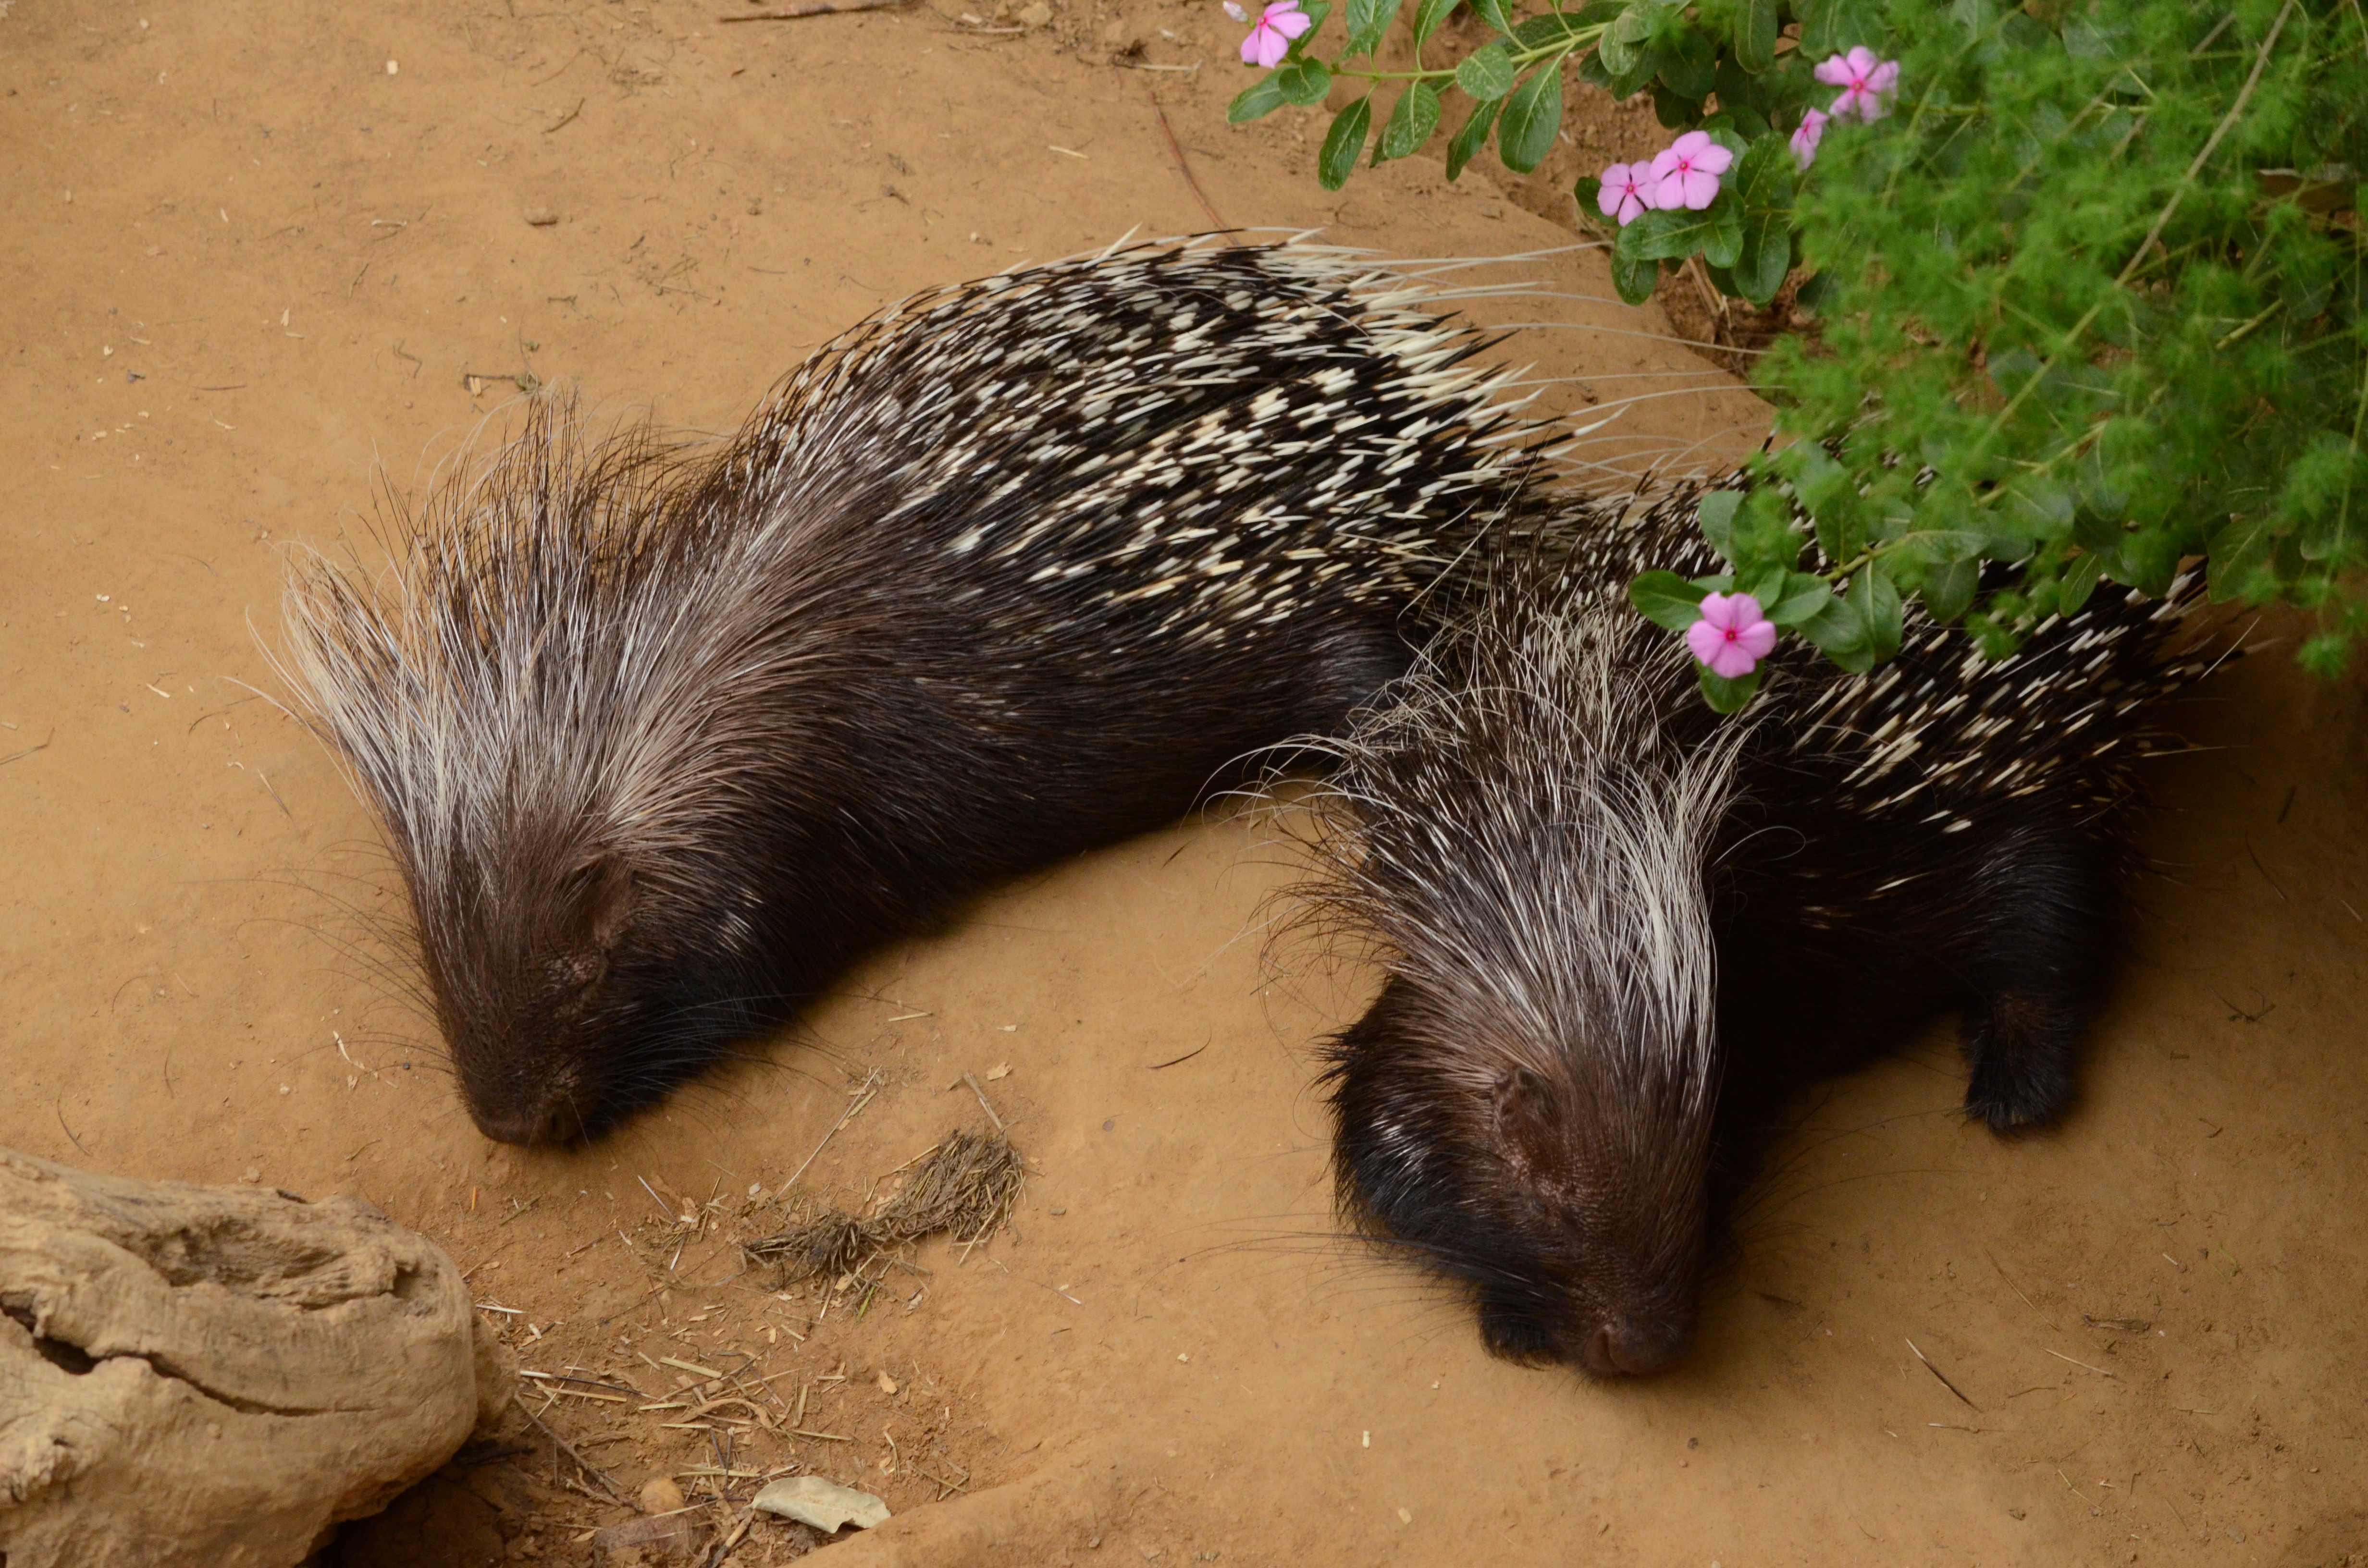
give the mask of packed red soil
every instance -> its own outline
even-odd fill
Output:
[[[0,12],[0,812],[8,861],[0,909],[0,1143],[100,1171],[363,1196],[449,1249],[529,1369],[616,1382],[634,1398],[533,1395],[530,1405],[628,1495],[666,1476],[690,1493],[793,1465],[877,1492],[897,1517],[839,1552],[850,1562],[2333,1563],[2368,1558],[2368,748],[2359,687],[2305,682],[2275,646],[2216,676],[2175,718],[2203,750],[2155,765],[2132,945],[2070,1119],[2015,1143],[1967,1126],[1946,1024],[1852,1079],[1806,1091],[1680,1371],[1618,1387],[1488,1360],[1463,1308],[1336,1233],[1315,1047],[1370,994],[1372,976],[1265,937],[1292,858],[1266,816],[1214,816],[1066,865],[982,900],[943,935],[876,954],[801,1026],[590,1149],[509,1150],[475,1133],[443,1072],[406,953],[374,924],[398,905],[372,824],[269,672],[285,550],[369,541],[379,486],[411,494],[521,387],[574,381],[595,405],[727,429],[808,350],[905,292],[1144,234],[1271,225],[1410,258],[1549,253],[1484,275],[1531,279],[1547,297],[1487,302],[1488,320],[1556,323],[1511,344],[1575,410],[1649,390],[1597,454],[1692,467],[1755,443],[1767,411],[1611,292],[1568,222],[1568,174],[1656,143],[1649,118],[1581,102],[1553,180],[1459,182],[1419,157],[1317,189],[1314,118],[1225,127],[1237,33],[1212,0],[961,11],[958,5],[719,26],[722,1],[124,6],[18,0]],[[1030,1173],[1009,1229],[973,1250],[928,1243],[878,1288],[784,1290],[734,1252],[788,1176],[846,1203],[984,1111],[967,1072],[1010,1131]],[[589,1562],[591,1528],[627,1518],[530,1427],[347,1537],[347,1562]],[[655,1404],[723,1358],[780,1400],[709,1434]],[[729,1561],[785,1559],[813,1538],[766,1523]]]

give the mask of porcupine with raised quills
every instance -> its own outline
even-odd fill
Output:
[[[491,464],[440,487],[381,581],[316,562],[296,574],[286,603],[293,678],[382,824],[404,879],[427,979],[469,1111],[490,1137],[529,1142],[597,1132],[815,997],[865,948],[939,922],[957,900],[1002,877],[1178,819],[1240,757],[1303,731],[1327,732],[1407,665],[1418,631],[1406,613],[1443,566],[1519,510],[1542,431],[1516,417],[1502,372],[1471,358],[1486,339],[1442,315],[1424,287],[1346,252],[1300,244],[1145,245],[986,278],[893,306],[807,360],[721,448],[673,448],[642,429],[593,442],[566,405],[545,403]]]
[[[1901,1041],[1921,1018],[1957,1008],[1971,1071],[1966,1110],[2002,1132],[2050,1120],[2072,1095],[2077,1044],[2110,968],[2135,761],[2157,743],[2148,707],[2205,669],[2210,656],[2180,625],[2197,598],[2185,581],[2159,602],[2106,585],[2076,614],[2040,625],[2014,657],[1987,663],[1967,635],[1910,611],[1899,657],[1866,675],[1845,674],[1794,639],[1779,647],[1754,703],[1723,721],[1701,701],[1685,643],[1640,618],[1624,585],[1645,568],[1716,569],[1694,528],[1694,495],[1679,491],[1626,518],[1557,528],[1580,552],[1557,569],[1527,556],[1501,567],[1470,625],[1432,643],[1411,676],[1338,746],[1311,909],[1372,945],[1386,976],[1377,1001],[1331,1047],[1336,1181],[1343,1210],[1370,1235],[1463,1290],[1496,1354],[1617,1375],[1666,1367],[1691,1342],[1709,1240],[1789,1095]]]

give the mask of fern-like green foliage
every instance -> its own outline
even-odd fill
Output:
[[[2091,0],[2048,22],[1987,0],[1899,0],[1888,9],[1886,50],[1904,62],[1896,110],[1883,122],[1827,133],[1793,208],[1822,331],[1780,342],[1759,374],[1796,443],[1763,464],[1812,514],[1833,583],[1853,589],[1801,629],[1843,664],[1864,665],[1896,642],[1899,598],[1915,596],[2002,654],[2046,615],[2070,613],[2106,580],[2161,594],[2185,563],[2205,558],[2214,598],[2287,599],[2321,614],[2304,662],[2340,669],[2368,617],[2360,586],[2368,550],[2368,256],[2361,218],[2368,160],[2368,35],[2351,0]],[[1799,565],[1803,541],[1779,494],[1754,494],[1710,533],[1746,585]],[[1982,589],[1983,561],[2018,564],[2012,585]]]

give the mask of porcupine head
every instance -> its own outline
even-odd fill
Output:
[[[1691,1344],[1706,1244],[1711,1122],[1716,1086],[1713,941],[1705,881],[1706,845],[1728,790],[1739,726],[1690,750],[1664,738],[1654,720],[1656,687],[1688,679],[1668,643],[1623,608],[1603,618],[1540,617],[1520,632],[1479,639],[1468,679],[1412,690],[1394,730],[1349,761],[1343,788],[1356,795],[1362,843],[1348,909],[1381,939],[1392,974],[1373,1009],[1338,1041],[1333,1076],[1337,1177],[1344,1208],[1370,1233],[1469,1292],[1490,1351],[1524,1363],[1561,1362],[1605,1376],[1654,1371],[1675,1362]]]
[[[800,789],[803,773],[748,767],[752,748],[793,749],[801,716],[752,702],[700,700],[716,683],[701,649],[720,649],[750,668],[757,660],[700,573],[734,574],[699,554],[697,534],[649,523],[666,452],[638,440],[584,447],[564,405],[538,405],[533,422],[481,478],[441,491],[395,591],[322,564],[297,574],[287,600],[294,676],[381,817],[406,886],[433,1007],[472,1119],[489,1138],[524,1144],[581,1138],[657,1097],[766,1022],[762,1005],[804,978],[794,959],[827,963],[782,937],[780,900],[757,900],[750,888],[784,885],[805,846],[763,826],[791,814],[764,788]]]

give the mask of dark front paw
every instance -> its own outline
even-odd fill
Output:
[[[2050,1006],[2026,998],[2006,997],[1965,1015],[1964,1037],[1971,1072],[1965,1100],[1966,1112],[2003,1136],[2043,1125],[2057,1119],[2073,1099],[2075,1047],[2083,1019],[2081,1009]]]

